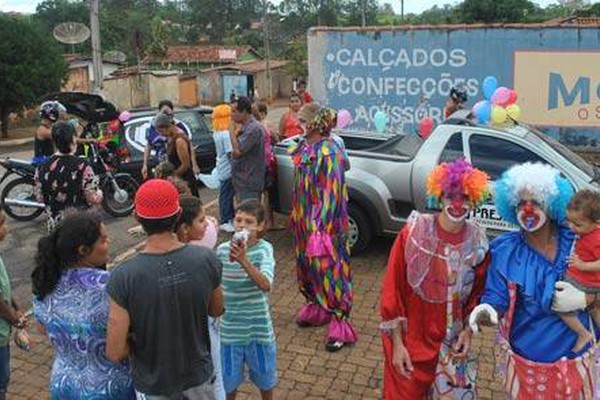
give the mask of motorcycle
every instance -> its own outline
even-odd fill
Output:
[[[43,203],[37,202],[34,191],[34,179],[36,166],[29,161],[12,158],[0,159],[0,164],[6,171],[0,180],[0,185],[10,177],[16,175],[18,177],[9,181],[3,189],[0,195],[0,202],[4,210],[9,217],[19,221],[29,221],[34,219],[43,213],[45,205]]]
[[[121,172],[116,172],[119,164],[118,158],[110,148],[101,150],[99,144],[93,142],[86,145],[88,148],[87,157],[91,164],[95,174],[100,177],[100,184],[103,194],[103,199],[102,206],[107,213],[115,217],[122,217],[130,215],[134,208],[134,197],[139,185],[137,181],[129,173]],[[94,138],[94,124],[88,124],[84,129],[84,135],[88,138]]]
[[[133,200],[139,184],[129,173],[121,172],[116,172],[120,162],[117,149],[111,148],[110,144],[101,143],[97,140],[101,135],[99,124],[117,119],[118,113],[114,105],[103,100],[100,96],[83,93],[53,93],[42,100],[55,100],[61,102],[67,109],[68,113],[86,120],[88,124],[82,125],[83,131],[80,137],[95,140],[85,145],[86,151],[80,155],[87,158],[100,181],[100,186],[104,195],[102,205],[104,210],[109,214],[116,217],[128,216],[133,211],[134,205]],[[9,181],[0,195],[0,201],[5,211],[10,217],[20,221],[27,221],[35,219],[43,212],[45,205],[36,201],[34,193],[34,178],[36,166],[30,161],[7,159],[0,162],[7,171],[0,180],[0,184],[13,174],[18,174],[20,178]]]

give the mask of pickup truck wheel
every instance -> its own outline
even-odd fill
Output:
[[[354,204],[350,203],[349,206],[349,223],[348,240],[353,254],[357,254],[365,250],[371,242],[373,235],[373,230],[365,213],[361,208]]]

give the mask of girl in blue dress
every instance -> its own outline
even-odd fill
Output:
[[[136,399],[128,363],[113,364],[105,356],[106,330],[108,319],[108,296],[105,289],[110,273],[100,268],[108,262],[108,239],[106,229],[99,219],[88,213],[78,212],[65,217],[49,235],[40,239],[35,260],[36,267],[32,275],[33,295],[33,311],[42,331],[49,337],[55,351],[50,384],[51,398],[64,400],[87,399],[108,399],[115,400]]]

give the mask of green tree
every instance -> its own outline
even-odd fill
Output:
[[[38,24],[43,31],[51,35],[54,29],[58,24],[66,22],[78,22],[89,26],[90,18],[90,12],[88,7],[85,2],[81,1],[55,0],[45,0],[36,6],[36,12],[33,17],[34,21]],[[84,43],[72,46],[64,44],[60,44],[64,52],[82,51],[85,52],[91,51],[91,43],[89,40]]]
[[[3,39],[0,43],[0,53],[3,61],[0,66],[0,117],[2,137],[8,137],[8,117],[11,112],[19,111],[24,107],[36,105],[42,95],[59,90],[62,83],[67,73],[67,64],[61,55],[60,48],[54,39],[43,32],[36,23],[25,19],[11,17],[6,14],[0,13],[0,35]]]
[[[460,7],[461,14],[465,23],[483,23],[506,22],[522,22],[526,21],[526,16],[535,10],[535,6],[530,0],[505,0],[501,1],[493,0],[464,0]]]
[[[441,6],[436,5],[418,15],[412,15],[412,14],[405,16],[405,21],[410,24],[415,25],[428,25],[451,24],[463,23],[464,22],[459,11],[460,6],[452,6],[448,4]]]
[[[306,37],[294,41],[288,45],[285,54],[285,58],[290,61],[285,68],[289,75],[296,78],[308,76],[307,62],[308,56]]]
[[[343,5],[343,9],[346,15],[344,23],[345,25],[356,26],[361,26],[364,18],[366,26],[372,25],[376,24],[377,18],[377,14],[379,10],[378,1],[376,0],[346,0]]]
[[[163,58],[167,54],[168,44],[170,37],[170,30],[168,24],[158,16],[155,16],[150,23],[150,40],[148,45],[145,50],[145,54],[156,58]]]
[[[89,24],[90,18],[90,14],[89,9],[85,2],[81,1],[57,0],[45,0],[37,5],[34,19],[45,31],[50,32],[53,30],[56,25],[67,21]]]

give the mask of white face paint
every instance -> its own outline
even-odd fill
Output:
[[[518,222],[522,229],[528,232],[532,233],[537,231],[543,227],[547,221],[547,216],[545,212],[538,208],[531,211],[526,211],[522,209],[518,211],[517,216]]]
[[[452,205],[448,205],[443,208],[445,213],[450,220],[451,221],[455,223],[459,223],[465,221],[469,213],[469,208],[463,208],[462,213],[456,214],[456,210],[454,210]]]
[[[463,199],[456,199],[442,198],[443,207],[443,211],[449,219],[451,221],[455,223],[460,223],[466,220],[471,209],[468,203]]]

